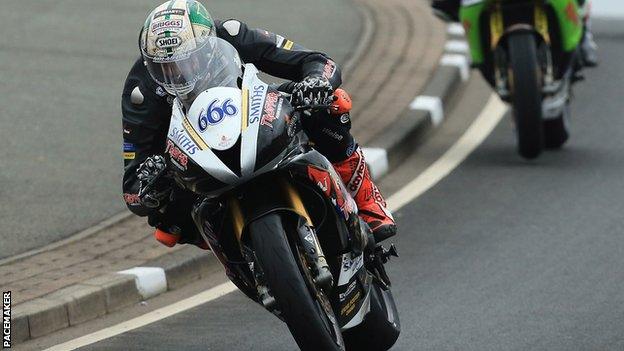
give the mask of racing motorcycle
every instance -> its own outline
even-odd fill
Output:
[[[576,0],[463,0],[460,12],[460,19],[466,31],[473,64],[479,68],[485,78],[503,100],[511,103],[515,123],[519,155],[529,159],[536,158],[544,148],[560,148],[569,137],[568,125],[571,85],[578,78],[577,73],[580,63],[577,53],[583,32],[583,23]]]
[[[193,219],[210,248],[225,268],[226,274],[241,291],[286,323],[298,346],[304,350],[386,350],[394,344],[400,332],[399,316],[391,290],[391,283],[384,266],[391,256],[397,256],[394,246],[387,249],[376,243],[367,225],[358,217],[356,204],[328,160],[312,148],[301,126],[301,118],[305,118],[304,112],[327,109],[328,105],[292,107],[287,96],[258,78],[258,70],[251,64],[242,65],[235,49],[223,39],[211,38],[214,42],[207,76],[213,77],[208,88],[198,95],[190,106],[184,106],[179,97],[174,99],[166,149],[166,160],[170,174],[179,186],[199,195],[192,212]]]

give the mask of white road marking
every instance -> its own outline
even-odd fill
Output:
[[[388,203],[391,210],[396,211],[418,197],[436,184],[453,170],[475,149],[483,142],[502,118],[507,110],[506,106],[496,95],[492,95],[483,111],[462,136],[445,154],[416,178],[388,199]],[[45,351],[73,350],[139,328],[193,308],[217,299],[238,289],[232,283],[228,282],[188,298],[121,323],[49,348]]]
[[[237,290],[236,286],[229,281],[203,292],[170,305],[161,308],[121,323],[78,338],[46,349],[46,351],[67,351],[76,349],[141,327],[188,310]]]
[[[391,211],[396,211],[415,199],[435,185],[452,171],[474,150],[481,144],[507,112],[507,107],[494,93],[490,98],[482,112],[461,137],[447,152],[417,177],[389,198],[387,202]]]

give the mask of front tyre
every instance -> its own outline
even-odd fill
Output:
[[[518,141],[518,151],[521,156],[528,159],[536,158],[543,151],[542,110],[542,98],[540,78],[541,72],[538,64],[536,44],[534,34],[530,32],[517,32],[509,35],[508,40],[509,58],[510,64],[513,113],[515,118]]]
[[[278,213],[272,213],[253,221],[249,226],[249,232],[257,261],[263,272],[269,289],[276,300],[282,315],[300,349],[314,351],[322,350],[335,351],[344,350],[344,343],[339,329],[335,323],[336,319],[331,310],[327,311],[323,306],[327,306],[327,301],[320,301],[318,295],[313,297],[309,287],[312,283],[308,282],[301,270],[305,269],[299,255],[294,256],[282,220]]]

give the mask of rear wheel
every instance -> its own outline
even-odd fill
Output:
[[[303,262],[296,245],[293,245],[297,255],[294,255],[279,214],[273,213],[260,218],[250,224],[249,231],[257,260],[263,272],[270,291],[276,300],[282,315],[299,347],[303,350],[325,350],[332,351],[344,350],[344,344],[337,320],[326,297],[323,293],[312,288],[313,284],[310,280],[310,275],[305,273],[307,268]]]
[[[542,100],[541,85],[540,81],[541,73],[538,63],[536,45],[534,34],[530,32],[518,32],[510,35],[508,39],[509,58],[511,74],[510,81],[512,92],[512,102],[518,140],[518,150],[521,156],[530,159],[536,158],[542,151],[543,147]]]

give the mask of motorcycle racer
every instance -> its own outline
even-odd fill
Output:
[[[292,105],[322,104],[342,83],[341,72],[336,63],[323,53],[309,50],[284,37],[265,30],[249,28],[246,24],[237,20],[214,20],[202,4],[194,0],[170,0],[162,4],[151,12],[142,28],[139,40],[141,56],[134,64],[127,77],[122,94],[123,145],[124,165],[123,185],[124,199],[129,209],[136,215],[148,217],[148,223],[160,230],[162,241],[172,245],[176,243],[191,243],[206,248],[193,222],[190,214],[196,198],[194,194],[175,185],[170,179],[161,176],[165,168],[164,157],[167,135],[174,97],[180,99],[187,108],[198,94],[207,88],[204,84],[211,58],[210,37],[217,37],[230,43],[238,52],[243,63],[253,63],[260,71],[291,81],[280,86],[279,90],[292,93]],[[379,190],[372,181],[362,151],[350,133],[351,123],[348,113],[338,115],[322,112],[306,116],[302,121],[303,127],[317,150],[330,160],[357,203],[360,217],[369,224],[378,242],[396,234],[396,225]]]
[[[582,61],[585,66],[592,67],[596,66],[598,63],[598,47],[594,40],[591,30],[591,20],[589,15],[591,3],[586,0],[576,0],[579,7],[584,14],[583,19],[584,29],[584,33],[580,48]],[[437,14],[450,21],[459,22],[459,10],[463,0],[432,0],[432,7]]]

